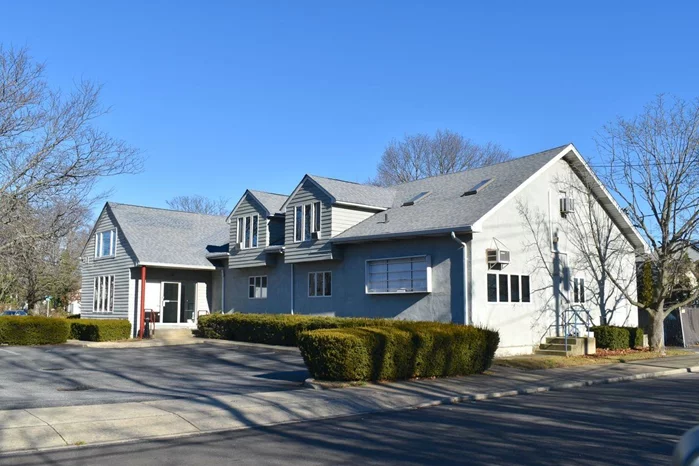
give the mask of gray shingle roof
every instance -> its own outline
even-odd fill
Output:
[[[394,198],[389,210],[377,214],[348,229],[334,238],[336,242],[359,240],[382,236],[398,236],[449,230],[466,230],[538,170],[562,151],[567,146],[561,146],[549,150],[489,166],[457,173],[432,177],[393,186]],[[477,183],[490,178],[494,179],[477,194],[463,197],[462,194],[474,187]],[[430,192],[430,195],[411,206],[402,206],[403,203],[421,192]]]
[[[288,196],[284,195],[254,190],[248,190],[262,205],[268,212],[272,215],[281,211],[281,207],[288,198]]]
[[[208,252],[220,251],[229,240],[229,228],[224,216],[215,216],[108,202],[108,206],[117,220],[120,228],[140,263],[174,264],[195,267],[214,267],[204,255]]]
[[[307,175],[326,191],[338,202],[342,202],[370,206],[387,208],[393,205],[396,192],[394,188],[386,188],[345,181],[312,175]]]

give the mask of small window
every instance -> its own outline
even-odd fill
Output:
[[[311,239],[312,216],[312,209],[310,204],[304,206],[304,233],[303,240],[307,241]]]
[[[463,194],[462,196],[466,196],[475,195],[492,182],[494,178],[488,178],[490,179],[485,179],[479,182],[470,189]]]
[[[488,302],[497,302],[497,274],[487,274],[487,288]]]
[[[308,297],[330,297],[332,294],[332,277],[331,272],[309,272],[308,293]]]
[[[585,303],[585,297],[584,278],[574,278],[574,300],[573,298],[574,303]]]
[[[503,274],[498,276],[499,281],[498,286],[499,297],[498,302],[508,302],[508,276],[505,274]]]
[[[252,226],[252,247],[255,248],[258,246],[258,223],[259,219],[257,215],[256,215],[252,217],[253,228]]]
[[[115,252],[116,240],[116,230],[107,230],[109,231],[104,231],[97,234],[95,240],[95,257],[105,257],[114,256]]]
[[[320,237],[321,227],[321,202],[315,202],[313,205],[313,231],[318,233],[319,238]]]
[[[519,275],[510,275],[510,298],[511,302],[520,302],[520,279]]]
[[[295,225],[294,242],[298,242],[302,241],[303,223],[303,206],[295,206]]]
[[[251,218],[246,216],[245,221],[245,238],[244,245],[245,249],[250,247],[251,239]]]
[[[237,232],[236,237],[237,241],[235,242],[242,244],[244,240],[243,234],[244,226],[244,217],[243,219],[242,217],[237,219]]]
[[[94,294],[93,299],[93,312],[113,312],[114,296],[114,276],[98,276],[100,277],[95,277],[93,290]]]
[[[530,302],[530,285],[529,276],[527,276],[523,275],[522,277],[521,275],[521,301],[524,302]]]
[[[267,276],[250,276],[249,279],[249,293],[248,295],[249,299],[263,299],[267,298]]]
[[[411,206],[428,196],[431,193],[426,191],[427,192],[421,192],[415,195],[403,203],[402,206]]]

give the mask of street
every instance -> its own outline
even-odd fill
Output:
[[[85,465],[262,464],[552,464],[577,464],[594,465],[613,464],[646,465],[667,464],[675,443],[683,432],[699,423],[699,377],[694,374],[600,386],[422,409],[278,426],[156,441],[0,456],[2,465],[68,464]]]

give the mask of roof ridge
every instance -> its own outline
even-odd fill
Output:
[[[276,193],[267,191],[253,189],[249,189],[248,187],[248,191],[253,192],[268,194],[283,197],[289,197],[289,195],[287,194]]]
[[[536,156],[548,152],[567,147],[573,143],[569,143],[563,145],[540,151],[530,154],[495,163],[474,168],[467,169],[456,172],[441,174],[396,184],[389,186],[394,187],[403,186],[420,181],[428,180],[447,176],[451,176],[464,173],[492,167],[498,165],[509,163]]]
[[[196,215],[208,217],[214,217],[225,218],[225,215],[221,215],[207,214],[196,212],[189,212],[180,210],[157,207],[139,205],[126,203],[122,203],[111,201],[107,201],[107,204],[111,206],[121,206],[141,208],[143,209],[158,210],[169,212],[179,213],[192,215]]]
[[[378,186],[370,184],[351,181],[344,180],[336,178],[318,175],[308,174],[309,177],[314,178],[320,178],[340,182],[365,187],[381,189],[392,189],[392,187],[388,187]]]

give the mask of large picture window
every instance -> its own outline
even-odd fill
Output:
[[[114,275],[109,276],[103,276],[95,277],[94,281],[93,296],[93,312],[97,312],[101,313],[108,312],[113,312],[114,298]]]
[[[107,257],[115,255],[116,237],[116,230],[110,230],[101,232],[96,235],[95,250],[95,257]]]
[[[489,273],[487,276],[487,298],[488,302],[511,302],[515,303],[520,302],[530,302],[530,285],[529,276],[525,275],[517,275],[497,274]]]
[[[431,265],[430,256],[413,256],[415,257],[394,258],[366,261],[366,293],[426,293],[431,292]]]
[[[329,272],[313,272],[309,273],[308,294],[309,297],[330,297],[332,294],[332,274]]]
[[[250,276],[249,279],[249,299],[267,299],[267,276]]]

